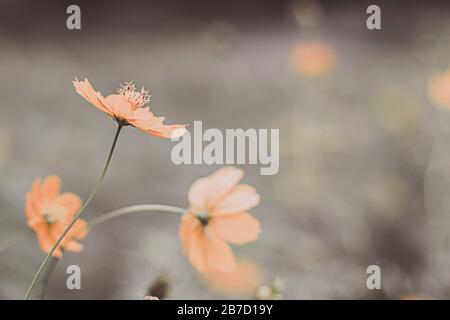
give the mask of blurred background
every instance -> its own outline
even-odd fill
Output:
[[[130,80],[149,89],[153,96],[150,106],[155,114],[167,116],[167,123],[190,123],[202,119],[204,128],[280,128],[280,172],[273,176],[261,176],[257,165],[243,165],[246,183],[256,186],[263,200],[251,213],[261,221],[263,233],[257,242],[233,248],[242,264],[237,272],[222,282],[198,275],[185,258],[178,237],[179,218],[163,214],[140,214],[112,220],[93,229],[85,240],[83,253],[67,253],[56,267],[47,290],[47,299],[140,299],[149,294],[171,299],[246,298],[321,299],[355,299],[450,298],[450,75],[450,4],[443,1],[329,1],[309,0],[287,1],[152,1],[144,2],[76,1],[81,8],[81,30],[69,31],[66,27],[68,1],[0,1],[0,241],[7,241],[25,232],[24,199],[35,177],[57,174],[63,178],[63,191],[73,191],[86,200],[100,173],[115,130],[115,123],[75,93],[71,80],[87,78],[104,94],[115,91],[121,82]],[[170,156],[174,142],[149,136],[128,126],[121,136],[108,175],[99,194],[86,211],[85,218],[93,218],[105,212],[133,204],[155,203],[187,206],[187,189],[196,178],[213,173],[219,166],[171,164]],[[43,257],[34,234],[30,234],[0,254],[0,299],[21,299]],[[81,266],[82,290],[67,290],[65,269],[72,264]],[[381,30],[366,29],[366,8],[372,3],[381,6]],[[368,290],[366,268],[373,264],[381,266],[382,290]]]

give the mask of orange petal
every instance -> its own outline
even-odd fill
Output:
[[[49,253],[56,242],[56,239],[52,236],[51,231],[51,227],[45,222],[41,222],[43,223],[36,224],[33,228],[35,231],[38,239],[39,245],[41,248],[45,253]],[[52,256],[59,258],[63,257],[62,256],[62,252],[60,248],[60,246],[58,246],[53,253]]]
[[[194,227],[195,227],[195,224],[194,224],[197,219],[191,214],[184,214],[181,219],[180,227],[179,232],[180,239],[182,243],[185,253],[187,253],[187,249],[189,248],[189,243],[190,237]]]
[[[32,204],[31,197],[31,193],[27,193],[25,203],[25,214],[27,218],[28,222],[28,225],[31,227],[37,223],[41,222],[43,218],[44,217],[38,213],[40,212],[37,212]]]
[[[73,240],[64,245],[64,250],[74,252],[81,252],[84,248],[85,247],[81,244]]]
[[[73,226],[65,236],[61,242],[60,246],[66,249],[71,246],[71,243],[74,242],[74,239],[80,239],[84,238],[87,234],[87,228],[86,230],[87,223],[84,219],[79,219]],[[58,239],[63,233],[71,221],[66,222],[58,222],[51,225],[50,232],[54,239]],[[77,247],[82,249],[81,243],[80,245],[75,245],[72,247]]]
[[[66,209],[67,213],[66,217],[69,222],[71,221],[73,217],[78,211],[81,207],[81,200],[79,196],[74,193],[73,193],[67,192],[69,193],[64,193],[60,195],[60,196],[53,200],[52,204],[55,205],[64,207]]]
[[[183,135],[186,132],[185,125],[175,124],[177,125],[164,125],[163,122],[165,118],[163,117],[155,117],[148,107],[144,108],[140,107],[132,111],[132,115],[128,119],[129,123],[138,128],[148,133],[159,137],[166,138],[177,138]]]
[[[181,137],[186,131],[185,125],[177,124],[175,125],[165,125],[157,128],[151,129],[141,129],[144,131],[152,135],[157,136],[161,138],[164,138],[173,139]]]
[[[209,180],[208,176],[203,178],[197,179],[191,186],[188,192],[188,200],[190,204],[194,209],[194,211],[196,211],[206,209],[207,205],[207,197],[209,184]]]
[[[209,184],[207,200],[208,204],[208,207],[212,207],[220,200],[237,185],[242,178],[244,174],[243,170],[232,167],[224,167],[209,176]]]
[[[152,113],[148,107],[141,107],[132,111],[132,115],[129,120],[134,125],[143,129],[148,129],[158,127],[163,125],[164,117],[157,117]]]
[[[57,197],[60,191],[61,183],[61,178],[58,176],[55,175],[45,178],[42,184],[42,196],[44,201],[50,201],[56,197]]]
[[[84,81],[79,81],[76,79],[73,83],[77,93],[87,100],[90,103],[96,107],[100,110],[112,116],[112,111],[105,102],[104,98],[100,92],[96,91],[87,79],[84,79]]]
[[[82,219],[78,219],[74,225],[68,233],[68,235],[72,238],[80,240],[86,237],[88,233],[88,225],[86,220]]]
[[[260,222],[248,213],[243,212],[239,213],[215,217],[209,222],[209,226],[222,238],[232,243],[237,244],[242,244],[254,241],[256,240],[259,234],[260,230]]]
[[[222,199],[216,205],[213,209],[212,212],[213,215],[220,215],[241,212],[248,210],[259,204],[260,198],[255,189],[255,188],[249,185],[242,185],[237,186]]]
[[[33,183],[31,191],[31,198],[32,204],[35,208],[36,210],[41,211],[42,205],[42,199],[41,184],[41,180],[40,178],[36,178]]]
[[[198,219],[193,216],[187,213],[183,218],[180,227],[180,236],[183,242],[184,249],[185,253],[188,257],[191,263],[198,271],[202,272],[206,272],[207,270],[205,254],[205,242],[203,232],[203,228]]]
[[[133,113],[132,108],[126,96],[121,94],[111,94],[105,98],[105,101],[108,106],[112,112],[114,116],[122,120],[125,120],[132,119],[132,115]]]
[[[211,208],[238,184],[244,174],[242,170],[232,167],[225,167],[218,170],[211,175],[197,180],[194,182],[189,191],[188,196],[191,205],[203,209]]]
[[[204,228],[204,249],[205,251],[204,256],[206,260],[207,272],[215,271],[228,272],[232,271],[235,267],[235,259],[232,251],[228,244],[223,240],[215,233],[213,227],[212,229],[209,225]]]

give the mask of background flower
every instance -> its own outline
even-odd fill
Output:
[[[324,42],[316,41],[312,41],[310,42],[300,43],[293,48],[291,54],[291,60],[294,70],[301,74],[311,76],[318,76],[323,75],[331,71],[335,67],[336,61],[334,49]]]
[[[26,195],[25,208],[25,213],[28,220],[28,224],[35,232],[41,248],[44,252],[49,253],[51,249],[67,227],[71,222],[74,216],[81,207],[81,200],[75,193],[64,193],[60,194],[61,180],[59,176],[50,176],[41,181],[38,177],[34,182],[31,191]],[[85,220],[79,219],[71,230],[67,234],[58,247],[53,253],[54,257],[62,258],[62,249],[69,251],[78,252],[83,250],[83,245],[74,240],[84,238],[87,234],[87,225]]]

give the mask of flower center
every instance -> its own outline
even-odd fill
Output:
[[[199,220],[203,226],[206,226],[209,222],[211,219],[211,217],[208,211],[201,211],[197,213],[196,212],[196,216]]]
[[[148,91],[144,89],[144,87],[139,91],[137,91],[135,86],[132,81],[128,82],[124,82],[117,91],[118,93],[123,95],[127,97],[128,101],[133,109],[134,110],[135,110],[140,107],[144,107],[146,104],[150,102],[151,98],[151,96]]]
[[[64,207],[60,206],[53,206],[45,209],[44,214],[45,219],[48,224],[53,224],[59,221],[64,221],[66,216],[66,211]]]

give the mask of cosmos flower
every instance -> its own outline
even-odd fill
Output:
[[[206,177],[200,178],[193,183],[188,193],[188,198],[190,205],[187,213],[183,215],[180,227],[180,235],[184,248],[185,253],[194,267],[201,272],[210,272],[214,271],[229,272],[235,268],[235,259],[232,251],[227,242],[235,244],[244,244],[256,240],[260,230],[260,223],[246,211],[259,204],[260,199],[254,188],[248,185],[238,184],[244,174],[242,170],[231,167],[225,167]]]
[[[40,178],[35,179],[30,192],[26,194],[25,211],[29,227],[33,229],[37,236],[41,249],[48,254],[65,229],[70,223],[75,215],[81,207],[81,200],[78,195],[71,193],[64,193],[60,194],[61,180],[59,176],[49,176],[41,182]],[[84,238],[87,234],[87,225],[86,221],[79,219],[61,242],[52,255],[59,258],[62,257],[62,249],[69,251],[78,252],[82,250],[84,246],[74,240]]]
[[[441,74],[437,74],[431,77],[428,87],[428,94],[431,99],[437,106],[445,108],[450,109],[450,70],[449,70]]]
[[[328,73],[335,67],[336,61],[336,56],[333,48],[332,48],[325,43],[317,41],[313,41],[311,42],[301,43],[294,47],[291,53],[291,62],[294,70],[300,74],[310,76],[320,76]]]
[[[150,96],[144,88],[138,91],[132,82],[122,84],[115,94],[110,94],[105,99],[100,92],[96,91],[87,79],[80,81],[76,79],[73,83],[77,93],[83,97],[90,103],[114,119],[120,124],[125,125],[130,125],[152,135],[164,138],[176,138],[181,136],[186,132],[185,125],[175,124],[177,125],[163,125],[165,117],[155,117],[146,104],[150,102]]]

